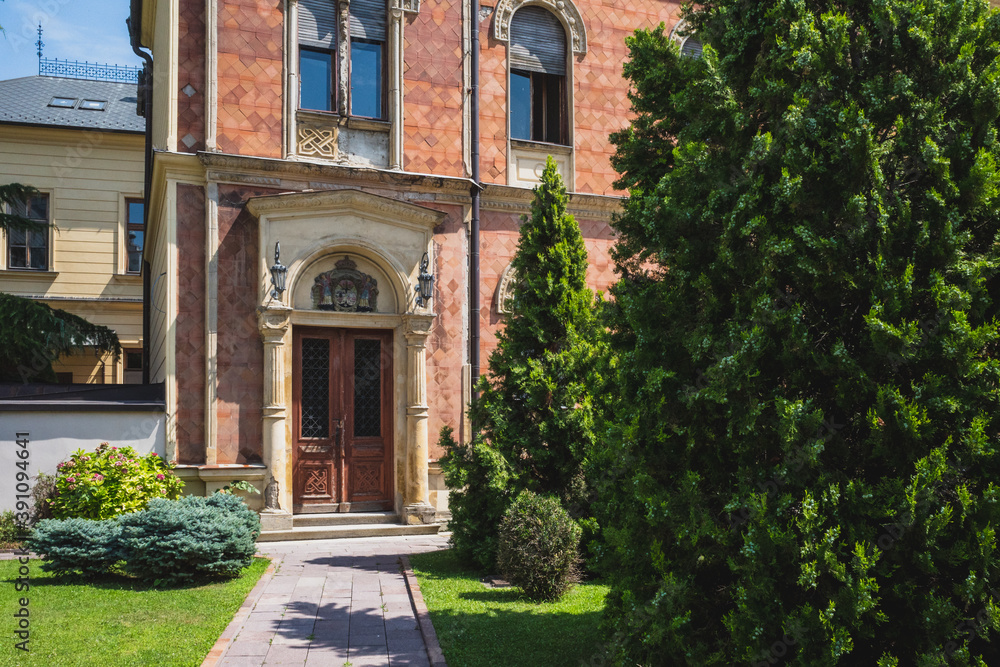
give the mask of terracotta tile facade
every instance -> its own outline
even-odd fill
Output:
[[[205,208],[204,189],[199,186],[179,184],[177,188],[178,296],[178,313],[176,329],[176,350],[177,404],[176,425],[178,462],[188,464],[205,463],[204,431],[205,389]]]
[[[427,346],[427,400],[429,408],[429,421],[430,457],[435,460],[444,454],[436,445],[441,427],[446,425],[453,428],[456,439],[462,435],[463,413],[462,375],[468,342],[464,324],[467,318],[468,302],[468,257],[462,206],[431,206],[448,213],[448,217],[435,229],[434,240],[435,267],[434,310],[437,315]]]
[[[625,127],[629,120],[628,84],[622,75],[622,67],[629,55],[624,39],[639,28],[651,28],[664,21],[668,33],[677,19],[679,2],[651,2],[647,0],[626,0],[622,2],[578,2],[577,6],[583,16],[588,38],[588,54],[575,62],[573,96],[575,112],[574,150],[575,156],[575,191],[598,194],[619,194],[612,185],[617,176],[609,163],[614,150],[608,139],[609,134]]]
[[[218,147],[221,152],[266,157],[282,157],[283,0],[228,0],[219,3],[218,74]]]
[[[204,116],[205,104],[205,23],[204,18],[205,2],[197,0],[180,0],[179,11],[179,33],[185,36],[178,44],[178,143],[177,147],[180,152],[196,152],[205,149],[205,120]]]
[[[217,358],[218,378],[218,397],[217,408],[218,428],[217,455],[218,463],[252,463],[262,461],[262,446],[263,348],[256,317],[258,238],[258,221],[244,208],[245,201],[252,196],[275,193],[269,190],[219,185],[218,316]]]
[[[487,21],[480,24],[480,159],[481,181],[488,183],[507,184],[507,45],[494,39],[492,35],[492,22]]]
[[[588,53],[583,56],[574,56],[572,99],[575,113],[573,135],[575,166],[575,191],[596,194],[619,194],[612,185],[617,176],[609,163],[614,150],[608,139],[609,134],[626,126],[629,118],[628,86],[622,75],[622,66],[629,54],[624,39],[637,29],[654,27],[663,21],[669,31],[677,21],[679,3],[674,1],[630,0],[623,2],[586,2],[581,0],[575,3],[583,17],[588,39]],[[493,39],[493,19],[480,25],[480,97],[481,173],[483,182],[507,184],[507,44]]]
[[[403,69],[404,111],[404,167],[407,171],[457,177],[466,176],[463,155],[463,123],[462,0],[441,0],[425,4],[420,13],[407,22],[404,29],[404,65]]]

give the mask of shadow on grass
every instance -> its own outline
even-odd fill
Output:
[[[558,602],[533,602],[519,588],[486,588],[480,580],[481,573],[465,566],[450,552],[439,552],[411,558],[441,646],[450,667],[489,667],[500,664],[553,667],[563,665],[591,664],[605,659],[600,624],[606,587],[598,583],[580,583]]]
[[[140,592],[149,591],[166,591],[198,588],[209,585],[231,581],[246,573],[247,567],[234,576],[202,576],[180,581],[158,584],[152,581],[141,579],[124,571],[118,564],[107,573],[99,575],[86,575],[78,573],[52,573],[40,568],[30,574],[30,585],[34,588],[76,586],[88,586],[96,589]],[[17,580],[16,576],[0,578],[0,583],[14,584]],[[41,559],[32,558],[32,564],[44,563]]]

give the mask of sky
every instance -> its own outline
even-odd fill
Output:
[[[43,57],[84,61],[102,64],[141,65],[142,61],[131,50],[125,23],[129,6],[129,0],[1,0],[0,5],[0,24],[5,30],[0,35],[0,80],[38,75],[38,59],[36,53],[37,27],[40,22],[43,29]]]

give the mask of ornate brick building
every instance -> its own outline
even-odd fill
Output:
[[[269,530],[291,527],[292,514],[382,510],[396,513],[408,524],[432,523],[447,507],[433,442],[443,424],[468,437],[463,411],[479,364],[494,346],[520,223],[547,155],[554,156],[571,193],[570,208],[582,229],[591,258],[590,284],[602,291],[612,282],[610,216],[618,205],[608,135],[626,124],[625,39],[635,28],[677,24],[677,2],[658,0],[612,3],[594,0],[500,0],[495,6],[454,0],[132,0],[132,40],[152,53],[152,164],[146,254],[150,380],[166,382],[168,451],[179,463],[195,493],[243,476],[263,489]],[[271,272],[278,243],[287,289],[274,290]],[[419,292],[421,272],[434,277],[431,293]]]

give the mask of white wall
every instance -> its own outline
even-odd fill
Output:
[[[93,452],[103,441],[115,446],[132,446],[140,455],[155,452],[162,456],[165,452],[164,412],[158,411],[55,412],[35,411],[0,411],[0,511],[14,509],[18,492],[16,474],[22,470],[15,465],[20,459],[16,452],[22,448],[16,443],[17,433],[27,433],[28,473],[32,479],[40,472],[55,474],[57,464],[65,460],[78,448]]]

